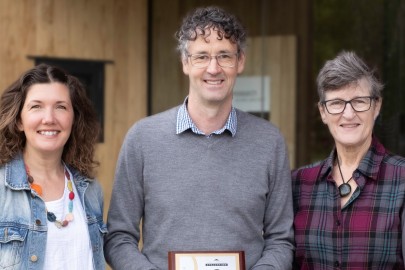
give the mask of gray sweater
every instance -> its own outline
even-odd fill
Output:
[[[233,138],[228,132],[208,137],[194,134],[189,130],[176,135],[176,118],[178,107],[141,120],[129,130],[122,147],[117,165],[112,198],[108,215],[108,233],[105,243],[105,251],[106,259],[113,268],[118,270],[123,269],[167,269],[168,265],[167,257],[168,251],[223,250],[244,250],[246,258],[246,269],[291,269],[293,254],[293,219],[290,169],[284,140],[277,129],[267,121],[237,110],[237,133]],[[143,217],[143,248],[141,252],[137,249],[140,238],[140,222]]]

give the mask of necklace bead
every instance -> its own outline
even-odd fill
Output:
[[[47,219],[51,222],[55,222],[57,220],[55,214],[51,212],[47,212]]]
[[[43,194],[42,187],[40,185],[33,183],[30,184],[30,185],[32,189],[36,191],[39,196],[42,196]]]

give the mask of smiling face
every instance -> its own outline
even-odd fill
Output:
[[[219,105],[232,105],[232,93],[237,75],[243,71],[245,58],[243,53],[241,53],[234,67],[220,67],[213,56],[207,68],[198,68],[191,65],[189,58],[185,59],[182,61],[184,73],[189,76],[190,85],[189,88],[189,100],[192,104]],[[212,56],[224,53],[237,53],[237,45],[232,43],[226,38],[219,39],[217,31],[211,28],[209,37],[202,37],[200,34],[195,41],[188,41],[188,54],[206,54]]]
[[[26,139],[25,151],[32,151],[41,154],[45,154],[56,153],[62,156],[63,148],[71,133],[73,123],[74,115],[68,88],[63,84],[54,82],[52,83],[34,84],[29,88],[21,113],[21,117],[19,125],[19,130],[24,132]]]
[[[350,104],[346,104],[345,110],[341,113],[335,115],[329,114],[324,105],[318,105],[322,120],[328,126],[329,130],[335,141],[337,147],[351,148],[352,147],[368,148],[371,143],[374,124],[374,122],[380,112],[381,104],[381,99],[372,101],[370,109],[368,111],[360,112],[355,112]],[[347,101],[357,97],[371,96],[370,86],[366,79],[361,79],[358,84],[351,84],[336,90],[330,90],[325,92],[325,100],[341,99]]]

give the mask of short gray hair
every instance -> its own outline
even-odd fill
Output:
[[[370,95],[377,98],[381,98],[381,93],[383,89],[383,85],[376,77],[373,70],[370,69],[361,58],[360,58],[353,52],[342,51],[334,59],[327,61],[320,71],[317,77],[317,87],[319,99],[320,102],[325,101],[325,91],[336,90],[351,84],[357,84],[361,79],[365,78],[369,83],[371,90]]]

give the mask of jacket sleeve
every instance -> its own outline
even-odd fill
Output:
[[[269,167],[269,193],[266,202],[266,209],[264,219],[263,235],[265,244],[262,256],[252,268],[254,270],[277,269],[281,269],[285,270],[292,269],[292,265],[294,248],[293,221],[292,195],[291,184],[291,175],[288,157],[284,140],[281,136],[274,139],[275,149],[272,153],[271,163]]]
[[[140,251],[138,247],[140,239],[140,224],[143,214],[144,203],[143,188],[143,162],[141,144],[137,137],[136,125],[130,129],[125,139],[118,158],[112,195],[107,221],[108,233],[105,240],[105,254],[106,260],[113,269],[140,270],[148,270],[157,269]]]

